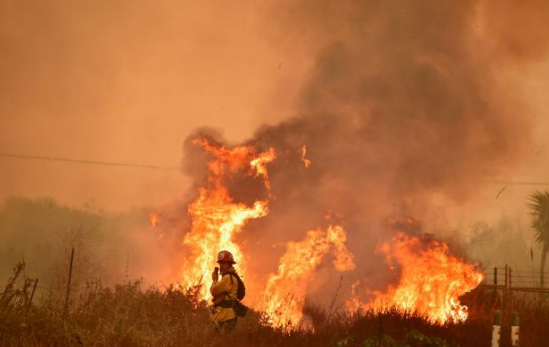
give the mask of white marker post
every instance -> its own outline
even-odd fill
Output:
[[[492,342],[491,347],[499,347],[500,345],[501,328],[502,322],[502,315],[501,311],[497,310],[495,313],[494,319],[494,323],[492,331]]]
[[[512,315],[511,337],[511,342],[513,347],[518,347],[519,345],[519,338],[520,334],[519,323],[519,316],[517,312],[513,312]]]

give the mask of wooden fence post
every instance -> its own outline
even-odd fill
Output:
[[[70,288],[72,276],[73,263],[74,255],[74,248],[72,248],[70,262],[69,274],[67,288],[66,296],[65,309],[65,313],[69,312],[68,311],[69,302],[70,294]]]
[[[37,287],[38,279],[36,279],[34,284],[33,288],[29,301],[28,300],[26,311],[28,311],[30,309],[35,292]]]
[[[502,308],[505,309],[507,303],[508,287],[508,273],[509,269],[507,264],[505,265],[504,282],[503,291]]]
[[[497,274],[498,270],[497,272],[497,267],[494,267],[494,297],[497,297]]]
[[[512,269],[513,268],[509,267],[508,281],[509,297],[510,298],[512,299]]]

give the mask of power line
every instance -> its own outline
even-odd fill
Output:
[[[96,165],[129,167],[162,170],[178,170],[180,167],[168,167],[151,165],[141,164],[128,163],[116,162],[111,162],[88,160],[67,158],[57,157],[37,156],[27,155],[8,153],[0,153],[0,157],[19,159],[43,160],[46,161],[56,161]]]
[[[37,156],[27,155],[8,153],[0,153],[0,157],[20,159],[42,160],[47,161],[56,161],[86,164],[110,166],[116,166],[140,168],[162,170],[179,170],[179,167],[172,167],[141,164],[130,163],[98,161],[78,159],[66,158],[59,157]],[[520,182],[508,181],[496,181],[490,183],[494,184],[515,185],[528,185],[549,186],[549,182],[526,182],[518,181]]]

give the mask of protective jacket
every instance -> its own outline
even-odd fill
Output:
[[[235,310],[231,307],[226,307],[228,303],[234,302],[237,299],[238,281],[229,273],[236,274],[234,269],[230,269],[224,274],[223,274],[221,279],[217,282],[212,283],[210,290],[213,297],[214,308],[213,309],[213,319],[219,323],[236,318]]]

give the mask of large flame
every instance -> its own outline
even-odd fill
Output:
[[[394,285],[390,285],[385,292],[373,292],[374,300],[364,304],[355,296],[346,303],[352,308],[372,309],[382,311],[389,308],[394,308],[401,312],[414,312],[424,317],[432,323],[442,325],[448,322],[462,322],[466,320],[468,315],[467,307],[460,304],[459,297],[477,287],[483,279],[483,274],[477,266],[460,259],[450,254],[448,245],[440,241],[423,239],[417,236],[408,235],[399,231],[391,242],[385,242],[377,250],[384,255],[389,266],[393,271],[400,271],[399,282]],[[352,289],[356,293],[358,282]]]
[[[290,328],[297,326],[300,322],[303,315],[302,311],[309,282],[314,278],[316,268],[327,253],[333,252],[335,269],[339,271],[346,271],[354,269],[354,256],[345,248],[346,234],[343,228],[339,226],[331,226],[325,231],[319,229],[308,232],[305,240],[298,242],[288,242],[287,250],[280,262],[278,273],[270,276],[266,287],[265,310],[265,317],[267,322],[272,325]]]
[[[258,200],[251,206],[241,203],[234,202],[227,189],[226,182],[234,173],[240,171],[262,177],[266,187],[270,191],[266,165],[275,159],[275,153],[273,149],[258,154],[253,146],[241,146],[229,149],[221,145],[215,145],[204,139],[198,139],[193,142],[202,146],[205,151],[210,154],[212,158],[208,165],[208,180],[199,190],[199,196],[188,208],[188,212],[192,220],[191,230],[185,235],[183,243],[191,248],[191,254],[184,262],[182,272],[182,284],[186,287],[199,286],[199,298],[206,300],[210,299],[209,288],[212,282],[210,274],[216,263],[215,254],[221,250],[228,250],[233,254],[238,265],[240,275],[246,275],[246,260],[239,246],[235,241],[235,237],[242,229],[248,220],[265,216],[268,212],[266,200]]]
[[[184,262],[182,272],[182,285],[188,288],[196,286],[200,299],[207,300],[211,298],[209,288],[212,282],[210,273],[216,264],[215,254],[220,250],[228,250],[233,253],[241,275],[246,275],[246,258],[236,240],[238,234],[249,220],[266,216],[268,212],[267,204],[271,194],[267,165],[275,159],[275,151],[271,148],[261,154],[253,146],[240,146],[229,149],[204,139],[193,141],[212,157],[208,164],[207,178],[200,188],[198,198],[187,208],[192,221],[191,228],[182,242],[190,248],[190,253]],[[420,223],[409,217],[403,222],[393,219],[388,220],[388,226],[396,231],[394,239],[378,246],[378,252],[384,254],[390,269],[398,275],[398,283],[390,285],[385,292],[362,290],[362,296],[369,295],[369,300],[361,301],[360,288],[369,285],[358,281],[351,288],[353,295],[347,302],[349,309],[372,309],[381,311],[391,307],[403,312],[416,312],[435,324],[464,321],[467,317],[467,307],[460,304],[459,297],[478,286],[483,278],[482,272],[475,266],[450,254],[448,246],[443,242],[411,235],[401,230],[419,233]],[[332,254],[335,270],[348,271],[355,268],[354,257],[346,248],[346,232],[341,226],[331,225],[325,230],[319,229],[307,232],[304,241],[287,243],[287,250],[279,262],[278,272],[269,276],[266,283],[253,285],[265,289],[263,302],[255,293],[256,302],[251,303],[252,307],[263,310],[266,323],[271,325],[287,328],[302,326],[303,308],[309,285],[315,275],[318,266],[327,254]],[[228,192],[227,184],[237,172],[261,178],[268,193],[267,198],[257,200],[251,205],[235,202]],[[151,225],[157,225],[159,216],[150,214]],[[305,157],[306,149],[302,147],[302,159],[307,167],[310,162]]]

